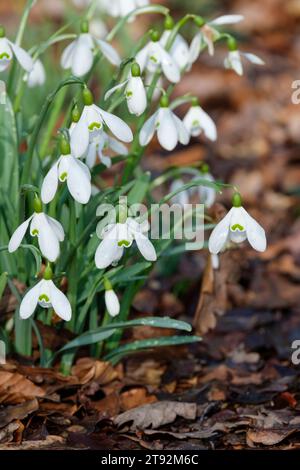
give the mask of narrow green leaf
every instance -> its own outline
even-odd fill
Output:
[[[7,272],[3,272],[0,276],[0,299],[1,299],[7,283],[7,276],[8,276]]]

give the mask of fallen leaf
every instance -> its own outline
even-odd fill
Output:
[[[4,370],[0,370],[0,403],[4,404],[14,404],[21,403],[28,400],[32,399],[36,397],[42,397],[45,395],[45,391],[41,388],[37,386],[27,378],[17,372],[12,373]]]
[[[13,421],[23,419],[33,412],[39,409],[39,405],[36,398],[32,400],[24,402],[14,406],[7,406],[0,410],[0,427],[3,427]]]

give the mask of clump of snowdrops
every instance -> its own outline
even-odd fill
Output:
[[[217,140],[216,125],[194,96],[188,95],[172,99],[173,90],[202,54],[213,54],[216,46],[223,43],[228,49],[223,65],[241,75],[243,71],[242,58],[259,65],[263,63],[256,55],[239,51],[236,40],[223,29],[242,20],[241,15],[228,15],[209,20],[197,15],[187,14],[175,21],[166,7],[140,0],[133,2],[111,1],[73,2],[83,8],[71,22],[37,45],[27,44],[26,34],[31,9],[35,2],[31,0],[26,5],[15,40],[6,34],[5,25],[0,25],[0,65],[1,93],[0,102],[1,196],[0,229],[1,239],[0,268],[0,295],[8,287],[17,301],[15,315],[7,320],[1,331],[1,336],[8,348],[25,355],[32,354],[32,332],[39,343],[41,365],[46,366],[59,359],[63,373],[69,373],[78,347],[89,345],[92,355],[116,362],[124,355],[141,349],[193,342],[200,339],[186,334],[119,344],[124,328],[139,325],[149,325],[191,332],[190,324],[165,317],[128,318],[133,298],[147,279],[157,260],[165,255],[172,256],[173,230],[162,240],[149,240],[147,216],[143,221],[130,215],[129,206],[153,200],[152,189],[169,181],[170,192],[160,201],[154,201],[159,205],[170,201],[185,205],[196,192],[207,209],[214,203],[218,191],[227,186],[233,193],[233,206],[223,220],[208,224],[203,229],[214,228],[206,245],[214,258],[214,267],[218,265],[218,253],[234,243],[239,243],[247,239],[255,250],[265,251],[266,241],[264,230],[243,208],[241,195],[234,189],[215,180],[207,164],[191,168],[174,168],[155,179],[142,169],[141,161],[148,145],[156,134],[162,149],[172,151],[178,144],[187,145],[192,137],[203,135],[204,139]],[[42,93],[48,75],[44,63],[48,53],[58,42],[61,52],[61,79],[50,94],[44,95],[42,108],[33,116],[24,103],[35,99],[34,91]],[[118,39],[131,21],[143,21],[143,14],[155,17],[155,25],[138,40],[132,43],[127,57],[120,57]],[[55,326],[57,334],[66,327],[75,337],[58,351],[49,350],[44,343],[40,327],[41,323]],[[101,173],[116,164],[122,167],[113,184],[107,185]],[[180,34],[187,23],[194,36],[190,43]],[[114,17],[114,26],[109,32],[104,24],[107,13]],[[115,220],[102,212],[104,203],[114,208]],[[176,111],[182,105],[190,105],[183,119],[179,118]],[[61,113],[64,117],[57,132],[56,124]],[[90,83],[98,85],[92,91]]]

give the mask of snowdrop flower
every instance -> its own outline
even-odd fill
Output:
[[[214,27],[218,26],[230,24],[235,24],[243,20],[245,18],[241,15],[225,15],[217,18],[207,23],[200,17],[195,17],[195,23],[200,27],[199,31],[193,39],[190,46],[189,59],[189,65],[193,64],[197,59],[201,51],[207,46],[209,54],[212,55],[214,54],[214,41],[220,37],[220,32]]]
[[[189,190],[182,190],[172,197],[172,203],[181,205],[182,206],[189,204],[190,199],[190,195],[191,195]],[[184,186],[185,182],[181,179],[176,179],[171,183],[170,188],[170,192],[174,192],[178,190]]]
[[[117,140],[109,136],[106,132],[102,130],[101,132],[90,133],[91,136],[90,141],[86,155],[86,163],[90,169],[95,165],[98,157],[100,162],[108,168],[112,167],[111,166],[111,158],[103,153],[105,150],[110,149],[117,154],[122,155],[128,155],[128,150],[126,146]]]
[[[29,74],[25,77],[25,81],[27,81],[27,84],[29,88],[33,88],[37,86],[40,86],[44,84],[46,80],[46,76],[44,67],[42,63],[38,58],[33,64],[33,68]]]
[[[216,226],[213,230],[210,236],[208,246],[209,244],[209,251],[213,254],[218,254],[229,240],[235,243],[241,243],[247,239],[251,246],[256,250],[262,252],[266,250],[266,238],[264,229],[254,220],[242,206],[241,196],[237,193],[233,197],[233,206],[227,214]]]
[[[169,52],[172,57],[175,61],[178,67],[181,71],[187,68],[189,64],[189,46],[186,40],[178,33],[175,38]],[[165,22],[165,29],[161,37],[160,42],[163,48],[166,48],[169,39],[174,26],[174,22],[172,18],[168,16]]]
[[[69,321],[71,318],[71,306],[69,301],[65,295],[56,287],[52,280],[52,268],[48,265],[45,270],[43,279],[40,281],[26,293],[20,305],[20,317],[23,319],[28,319],[34,312],[38,304],[44,308],[53,308],[56,314],[65,321]]]
[[[216,189],[213,187],[202,185],[200,185],[197,189],[199,194],[200,202],[204,204],[207,208],[209,208],[214,204],[216,197]],[[199,177],[209,182],[214,183],[215,181],[214,177],[210,174],[209,170],[209,166],[207,164],[203,164],[201,170]]]
[[[169,107],[169,101],[167,96],[163,96],[160,101],[160,108],[144,123],[139,136],[140,145],[145,146],[150,142],[154,135],[155,131],[157,131],[157,137],[159,142],[163,148],[170,151],[174,149],[179,141],[181,144],[186,145],[189,141],[189,134],[183,123],[173,112]]]
[[[149,0],[100,0],[102,5],[108,14],[114,17],[122,17],[126,16],[134,10],[139,7],[147,6],[149,4]]]
[[[208,209],[214,204],[216,197],[216,188],[208,186],[201,184],[194,187],[181,191],[175,195],[172,199],[173,202],[182,205],[189,204],[193,196],[197,195],[201,203],[205,205]],[[202,164],[201,171],[195,170],[191,170],[195,176],[189,181],[192,182],[200,179],[205,180],[213,183],[215,180],[209,172],[209,168],[207,164]],[[171,192],[179,190],[185,183],[182,179],[178,179],[173,181],[170,188]]]
[[[163,47],[159,41],[159,35],[157,31],[154,31],[151,36],[151,41],[142,49],[138,53],[135,58],[136,61],[139,65],[142,73],[145,69],[151,73],[155,73],[160,66],[165,76],[170,82],[175,83],[180,82],[180,71],[178,66],[175,61],[172,57]]]
[[[91,175],[88,167],[78,159],[72,156],[69,142],[68,142],[63,137],[61,140],[61,155],[55,164],[49,170],[43,181],[41,191],[41,199],[46,204],[52,201],[57,191],[59,182],[67,182],[68,189],[73,198],[78,202],[82,204],[88,203],[91,195]]]
[[[133,135],[129,126],[120,118],[100,108],[93,103],[93,96],[89,89],[84,89],[83,92],[84,109],[79,120],[72,130],[70,139],[72,155],[76,157],[82,157],[86,152],[88,148],[90,140],[90,133],[102,130],[104,124],[108,127],[111,132],[120,140],[127,143],[133,141]]]
[[[135,241],[140,252],[145,259],[149,261],[155,261],[157,258],[154,246],[144,233],[148,231],[149,227],[148,223],[144,223],[140,224],[129,216],[125,221],[122,220],[114,224],[110,224],[103,229],[101,234],[102,240],[95,253],[95,263],[98,269],[105,269],[111,264],[115,265],[122,257],[125,249],[129,248],[132,244]]]
[[[87,22],[83,22],[81,26],[81,34],[70,44],[66,48],[63,52],[61,59],[61,65],[63,69],[71,69],[74,75],[80,77],[88,73],[92,66],[94,57],[93,53],[95,48],[99,48],[104,56],[114,65],[119,66],[121,61],[119,55],[111,45],[103,40],[93,37],[89,32],[89,26]]]
[[[189,133],[192,137],[199,136],[203,132],[206,137],[211,140],[215,141],[217,137],[217,132],[216,125],[210,117],[199,105],[197,99],[194,99],[191,107],[186,114],[183,120],[183,122]]]
[[[32,237],[37,236],[39,247],[43,256],[53,263],[58,258],[60,249],[58,244],[64,240],[64,231],[62,225],[56,220],[42,212],[42,203],[40,199],[36,197],[34,201],[34,213],[16,229],[9,241],[8,250],[11,253],[16,251],[20,245],[30,224],[30,234]]]
[[[229,51],[227,56],[224,61],[225,68],[234,70],[237,74],[241,76],[243,75],[243,71],[242,58],[246,59],[250,62],[256,65],[264,65],[264,61],[256,55],[252,53],[248,53],[239,51],[238,52],[236,42],[232,37],[228,41],[228,45]]]
[[[116,294],[112,288],[112,286],[110,282],[107,278],[104,278],[105,296],[105,302],[106,308],[110,316],[114,317],[118,315],[120,312],[120,305],[119,300]]]
[[[116,91],[121,88],[125,87],[125,95],[127,102],[127,106],[130,113],[139,116],[144,112],[147,106],[147,98],[145,89],[141,75],[140,66],[136,63],[134,63],[131,68],[131,72],[128,79],[109,90],[105,95],[105,101]]]
[[[33,66],[33,61],[30,55],[26,51],[16,44],[7,39],[5,35],[5,31],[4,27],[0,25],[0,72],[1,72],[7,69],[14,55],[21,66],[28,74],[32,70]]]

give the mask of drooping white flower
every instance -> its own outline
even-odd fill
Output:
[[[235,243],[241,243],[247,239],[251,246],[257,251],[262,252],[266,250],[266,237],[264,229],[255,221],[241,205],[241,200],[240,195],[236,194],[235,193],[233,201],[234,205],[227,214],[216,226],[213,230],[210,236],[208,246],[209,244],[209,251],[214,254],[218,254],[226,244],[227,242],[231,241]]]
[[[47,266],[44,274],[44,278],[40,281],[26,293],[20,305],[20,317],[23,319],[28,319],[34,312],[38,304],[39,305],[44,308],[53,308],[56,314],[65,321],[69,321],[71,318],[71,306],[69,301],[65,295],[57,288],[52,280],[52,272],[51,268]]]
[[[104,228],[101,234],[102,240],[95,253],[95,263],[98,269],[106,269],[110,264],[115,264],[122,258],[125,249],[130,247],[134,241],[135,241],[140,252],[145,259],[149,261],[155,261],[157,258],[154,246],[145,234],[144,234],[149,228],[148,224],[140,224],[129,216],[124,223],[119,223],[111,224]]]
[[[14,55],[17,60],[23,69],[28,73],[32,70],[34,65],[31,56],[22,48],[5,37],[5,32],[4,28],[0,24],[0,72],[6,70],[11,62]]]
[[[60,250],[59,243],[64,240],[64,231],[62,226],[58,221],[42,212],[41,204],[41,200],[35,200],[34,203],[35,207],[34,208],[35,212],[16,229],[9,241],[8,250],[11,253],[17,250],[21,243],[30,223],[30,235],[33,237],[37,237],[40,250],[41,250],[42,255],[50,261],[53,262],[58,258]]]
[[[70,138],[71,150],[72,155],[78,158],[84,156],[88,148],[90,140],[90,133],[102,130],[105,124],[111,132],[120,140],[127,143],[133,141],[133,135],[129,126],[120,118],[100,108],[93,103],[93,97],[91,93],[87,88],[83,92],[84,103],[85,105],[80,118],[76,125],[73,127]]]
[[[41,191],[41,199],[46,204],[52,201],[57,191],[59,182],[66,182],[69,192],[76,201],[82,204],[88,203],[91,195],[91,175],[88,166],[86,165],[78,159],[72,156],[70,152],[70,146],[68,142],[62,139],[61,146],[62,154],[48,172],[43,181]]]
[[[128,155],[128,150],[126,146],[114,138],[109,136],[104,130],[92,133],[90,133],[90,141],[86,155],[86,163],[90,169],[95,165],[98,157],[100,162],[108,168],[112,167],[111,166],[111,158],[103,153],[107,150],[110,149],[119,155]]]
[[[29,88],[33,88],[37,86],[40,86],[44,84],[46,80],[46,76],[44,67],[42,63],[38,58],[34,63],[33,68],[29,74],[25,77],[25,79]]]
[[[188,44],[186,40],[178,33],[175,38],[173,43],[170,49],[169,53],[176,63],[178,67],[181,71],[187,68],[189,64],[189,53],[190,49]],[[162,35],[160,40],[160,44],[165,48],[171,34],[172,29],[165,29]]]
[[[230,50],[228,53],[227,57],[225,58],[224,63],[225,68],[234,70],[238,75],[242,76],[243,74],[243,69],[242,58],[246,59],[250,62],[256,65],[263,65],[265,64],[263,60],[256,55],[252,53],[240,52],[242,51],[234,50]]]
[[[119,66],[121,61],[120,57],[114,48],[107,42],[101,39],[99,39],[91,35],[88,31],[89,28],[87,23],[83,21],[81,34],[64,49],[61,59],[61,65],[63,69],[71,69],[74,75],[80,77],[88,73],[92,66],[94,55],[94,50],[98,48],[107,59],[110,62],[114,65]]]
[[[217,137],[217,132],[216,125],[207,113],[200,107],[196,101],[190,108],[184,117],[183,122],[189,133],[192,137],[199,136],[203,132],[208,139],[215,141]]]
[[[134,63],[131,68],[131,72],[129,78],[123,82],[110,89],[105,95],[105,101],[116,91],[122,88],[125,88],[125,95],[127,102],[127,106],[130,113],[139,116],[144,112],[147,106],[147,97],[143,81],[140,75],[141,75],[140,68],[138,64]]]
[[[220,33],[216,28],[216,26],[235,24],[243,20],[245,18],[241,15],[224,15],[206,23],[199,16],[198,26],[199,24],[200,29],[192,41],[190,47],[189,57],[188,61],[190,65],[194,63],[197,59],[201,51],[207,46],[209,54],[212,55],[214,54],[214,41],[220,37]]]
[[[183,123],[174,113],[169,107],[169,103],[167,97],[163,96],[160,102],[160,107],[144,124],[140,132],[139,137],[140,145],[145,146],[150,142],[156,130],[158,140],[162,147],[170,151],[174,149],[179,142],[184,145],[188,144],[190,136],[187,130]]]
[[[111,283],[110,282],[107,278],[104,278],[105,296],[105,302],[106,308],[110,316],[114,317],[118,315],[120,312],[120,305],[119,300],[115,292],[112,287]]]
[[[163,73],[168,80],[173,83],[178,83],[180,80],[180,72],[179,68],[177,64],[169,52],[166,51],[159,41],[159,36],[156,31],[152,33],[151,41],[143,48],[138,52],[135,58],[136,61],[139,65],[142,73],[145,69],[151,73],[154,73],[161,67]]]

